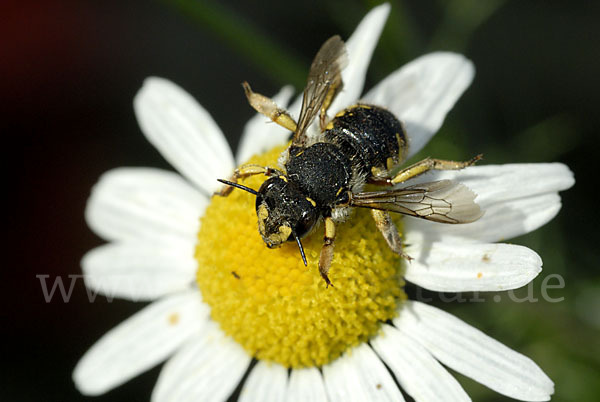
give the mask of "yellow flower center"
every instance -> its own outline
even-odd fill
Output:
[[[212,318],[254,357],[279,363],[286,367],[322,366],[336,358],[347,349],[366,341],[377,333],[381,323],[394,317],[397,305],[406,298],[404,293],[400,258],[389,249],[367,210],[356,210],[346,223],[338,225],[336,233],[335,252],[329,275],[334,287],[327,288],[318,271],[318,261],[323,239],[322,227],[303,240],[309,267],[303,265],[296,242],[290,242],[277,249],[268,249],[258,233],[254,195],[237,189],[227,197],[214,196],[201,221],[196,256],[198,262],[197,281],[204,301],[210,305]],[[265,166],[275,166],[277,158],[284,148],[279,147],[248,162]],[[266,178],[261,175],[244,180],[244,185],[257,189]]]

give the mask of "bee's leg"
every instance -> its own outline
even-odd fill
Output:
[[[296,122],[285,109],[280,108],[273,100],[261,94],[253,92],[248,83],[246,81],[242,84],[249,103],[256,111],[266,116],[274,122],[290,131],[295,132],[298,124]]]
[[[369,178],[367,181],[368,184],[372,184],[378,186],[391,186],[394,184],[390,178],[381,178],[383,179],[377,178]]]
[[[367,183],[379,186],[393,186],[392,179],[389,173],[394,167],[395,163],[394,158],[389,157],[386,162],[386,168],[378,167],[371,167],[371,175],[367,179]]]
[[[321,250],[319,262],[319,271],[323,279],[325,280],[327,287],[330,285],[333,287],[327,275],[328,274],[333,257],[334,252],[335,230],[335,223],[331,217],[326,217],[324,222],[325,230],[324,241],[323,246]]]
[[[320,108],[320,120],[319,118],[321,133],[325,130],[326,125],[328,122],[326,121],[327,117],[327,111],[333,101],[337,95],[341,90],[343,86],[341,79],[338,85],[331,85]]]
[[[402,241],[395,225],[387,211],[376,210],[372,209],[371,212],[377,227],[382,234],[391,250],[409,261],[413,258],[406,254],[402,250]]]
[[[446,160],[427,158],[404,169],[397,173],[391,180],[391,184],[396,184],[401,183],[424,173],[430,170],[458,170],[473,165],[483,157],[481,153],[470,160],[463,162],[450,161]]]
[[[239,179],[243,179],[247,177],[259,174],[265,174],[266,176],[270,176],[276,173],[281,173],[276,170],[272,168],[253,164],[246,164],[248,165],[243,165],[235,169],[234,174],[230,177],[229,182],[237,183]],[[226,196],[230,194],[234,187],[232,186],[225,186],[219,191],[215,192],[215,195]]]

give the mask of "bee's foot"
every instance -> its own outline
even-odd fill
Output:
[[[232,187],[227,187],[219,191],[217,191],[213,193],[213,196],[217,196],[224,197],[228,196],[231,192],[232,191]]]
[[[334,287],[334,286],[329,279],[327,275],[322,273],[321,275],[324,280],[326,283],[326,288],[330,287],[328,286]]]
[[[402,258],[408,261],[409,263],[414,260],[414,258],[403,252],[400,252],[399,254],[401,258]]]
[[[471,166],[473,165],[482,159],[483,159],[483,154],[479,154],[477,155],[467,162],[467,166]]]

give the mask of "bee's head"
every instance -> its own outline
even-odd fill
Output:
[[[288,181],[284,176],[270,178],[264,182],[258,191],[256,202],[256,208],[259,232],[264,241],[269,248],[279,247],[285,241],[297,241],[303,255],[300,239],[310,231],[318,221],[319,215],[315,202],[302,193],[298,187]]]
[[[307,265],[306,259],[300,239],[310,232],[317,222],[320,216],[319,210],[315,202],[304,194],[295,184],[289,183],[285,176],[270,177],[263,183],[258,191],[230,181],[218,179],[221,183],[244,190],[256,196],[256,210],[258,218],[258,230],[267,247],[274,248],[287,241],[296,241],[300,250],[304,264]]]

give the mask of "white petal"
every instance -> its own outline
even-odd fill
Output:
[[[474,67],[472,63],[461,55],[452,53],[438,52],[425,55],[413,61],[394,72],[382,81],[365,95],[364,100],[369,103],[385,107],[394,113],[405,125],[409,140],[409,147],[408,158],[420,150],[440,128],[447,113],[470,84],[474,76]]]
[[[86,208],[85,216],[89,226],[100,236],[108,240],[119,240],[146,239],[150,241],[169,239],[173,242],[183,242],[187,244],[194,242],[199,226],[199,219],[209,201],[178,175],[164,170],[144,168],[118,168],[105,173],[94,187]]]
[[[409,281],[429,290],[445,292],[480,291],[498,291],[518,288],[527,284],[541,272],[542,261],[538,254],[526,247],[508,244],[473,244],[437,242],[406,247],[404,251],[414,259],[407,264],[405,278]]]
[[[478,221],[465,224],[442,224],[409,217],[404,220],[405,239],[407,244],[429,244],[436,241],[453,243],[468,242],[491,242],[502,241],[528,233],[542,226],[556,216],[561,207],[560,196],[554,193],[535,196],[506,201],[482,207],[484,214]]]
[[[225,401],[240,381],[249,364],[251,359],[237,343],[223,333],[215,322],[209,322],[203,332],[192,339],[178,351],[176,355],[165,364],[152,395],[152,401],[160,402],[165,401]]]
[[[566,190],[574,184],[573,174],[566,165],[559,163],[532,163],[530,164],[514,164],[494,165],[472,166],[461,170],[431,171],[411,181],[409,184],[439,180],[453,180],[462,183],[478,194],[477,201],[483,208],[504,201]]]
[[[346,43],[346,47],[350,64],[342,71],[342,77],[344,86],[342,91],[338,95],[330,107],[330,111],[334,114],[343,109],[356,103],[363,90],[366,74],[373,52],[376,46],[390,11],[390,6],[387,2],[374,8],[365,16]]]
[[[312,368],[292,369],[288,383],[287,395],[286,402],[324,402],[328,401],[322,375],[317,368],[311,367]]]
[[[142,301],[153,300],[167,294],[189,289],[194,280],[197,264],[193,256],[193,250],[186,248],[167,247],[159,248],[152,245],[132,243],[120,244],[111,243],[96,248],[87,253],[82,260],[82,267],[86,286],[99,293],[111,297],[118,297],[136,301]]]
[[[504,240],[533,231],[549,221],[557,214],[561,207],[560,198],[556,192],[568,189],[574,184],[573,174],[565,165],[558,163],[546,164],[517,164],[476,166],[457,171],[431,171],[409,183],[436,180],[455,180],[467,186],[477,194],[476,201],[484,212],[484,216],[476,222],[462,225],[444,225],[407,218],[405,227],[407,242],[413,244],[442,239],[449,242],[466,241],[478,241],[491,242]]]
[[[407,302],[401,310],[398,318],[394,319],[394,325],[413,338],[431,352],[433,356],[445,365],[485,385],[495,391],[515,399],[533,401],[542,401],[549,400],[554,391],[554,384],[532,360],[525,356],[516,352],[453,316],[436,308],[417,302]]]
[[[105,334],[99,341],[90,348],[78,363],[72,376],[78,389],[85,395],[99,395],[123,383],[163,361],[169,356],[186,340],[201,329],[208,319],[208,307],[202,303],[200,294],[195,290],[167,297],[148,306]]]
[[[279,364],[273,363],[267,363],[263,361],[259,361],[250,373],[244,385],[239,398],[239,402],[252,402],[256,401],[267,402],[277,402],[285,400],[285,395],[287,386],[288,370]]]
[[[236,159],[238,165],[242,164],[255,154],[263,153],[276,146],[283,145],[290,139],[291,132],[272,122],[262,114],[258,113],[247,122],[239,144]],[[280,107],[285,109],[294,91],[292,86],[284,86],[279,93],[272,98]]]
[[[374,349],[390,368],[405,391],[417,401],[471,401],[468,396],[453,376],[443,367],[420,345],[404,333],[384,323],[382,327],[383,333],[370,341]]]
[[[221,131],[207,111],[199,105],[194,98],[175,84],[162,78],[152,77],[146,79],[143,86],[134,99],[134,108],[141,128],[146,137],[159,151],[168,162],[199,188],[210,194],[220,186],[216,179],[229,176],[234,166],[233,156]]]
[[[323,375],[330,401],[404,401],[401,393],[391,376],[381,361],[369,346],[364,343],[354,348],[323,368]]]

